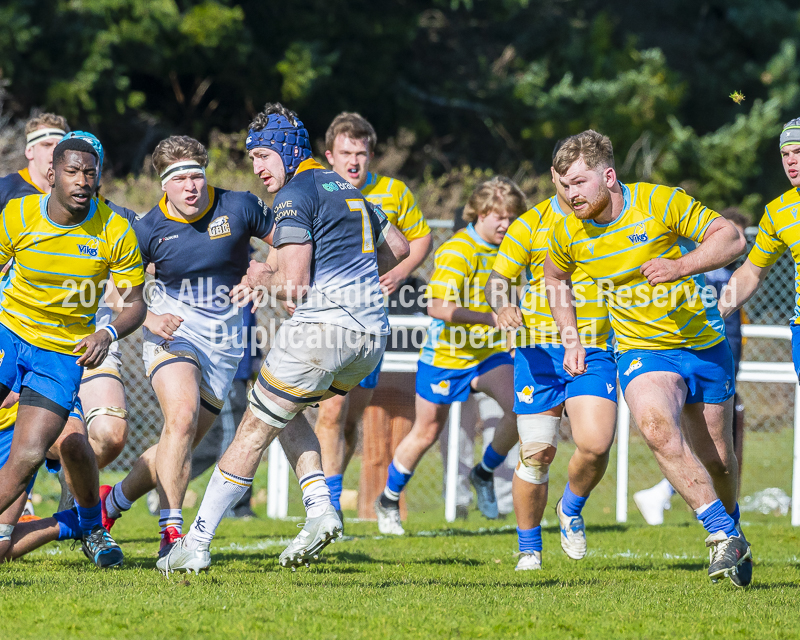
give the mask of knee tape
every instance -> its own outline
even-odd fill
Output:
[[[97,407],[92,409],[85,414],[85,422],[87,430],[88,431],[93,420],[97,417],[103,415],[107,415],[123,419],[127,419],[128,414],[127,410],[117,407]]]
[[[522,415],[517,418],[520,441],[520,461],[514,473],[523,480],[532,484],[545,484],[549,478],[549,464],[536,460],[535,455],[551,447],[557,448],[561,418],[553,416],[533,415]]]
[[[259,389],[257,385],[254,385],[248,394],[249,406],[254,415],[262,421],[273,427],[281,429],[285,427],[291,419],[295,416],[297,412],[289,412],[281,407],[269,398]]]
[[[14,525],[0,524],[0,542],[10,542],[12,534],[14,530]]]

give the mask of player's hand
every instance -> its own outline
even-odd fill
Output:
[[[167,313],[168,314],[155,315],[144,322],[144,326],[153,334],[168,341],[172,341],[174,332],[176,331],[183,321],[182,317]]]
[[[91,369],[95,368],[100,365],[107,356],[109,348],[113,341],[109,332],[103,329],[100,329],[82,340],[74,349],[73,353],[85,352],[78,359],[76,363],[81,366]]]
[[[0,405],[0,409],[6,409],[11,407],[17,403],[19,399],[19,393],[11,391],[9,393]]]
[[[643,264],[640,270],[642,274],[646,277],[650,285],[655,285],[663,283],[674,282],[678,280],[682,277],[679,266],[676,260],[660,258],[656,258],[648,261]]]
[[[245,307],[248,303],[253,302],[254,306],[259,306],[264,292],[263,288],[252,289],[248,283],[248,276],[244,275],[240,283],[233,287],[229,295],[234,303],[239,307]]]
[[[380,276],[379,279],[380,285],[384,294],[388,296],[395,292],[406,278],[405,274],[401,273],[397,269],[393,269],[388,272]]]
[[[275,273],[272,267],[265,263],[259,262],[255,260],[251,260],[247,271],[246,278],[247,285],[252,289],[268,287],[271,276]]]
[[[504,330],[512,330],[523,326],[523,319],[521,311],[518,306],[509,305],[504,307],[503,307],[497,315],[496,322],[496,326]]]
[[[585,362],[585,350],[583,346],[574,346],[576,347],[566,348],[563,365],[565,371],[574,377],[584,373],[587,369]]]

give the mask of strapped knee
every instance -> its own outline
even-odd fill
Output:
[[[517,418],[520,441],[520,460],[515,472],[519,478],[532,484],[546,484],[549,478],[549,462],[543,462],[536,458],[537,454],[550,448],[557,448],[561,417],[538,415],[522,415]]]
[[[14,529],[14,525],[0,524],[0,542],[10,542]]]
[[[284,409],[264,394],[257,385],[254,385],[248,395],[249,405],[250,409],[257,418],[271,426],[281,429],[285,427],[291,419],[295,416],[297,412],[291,412]]]
[[[97,407],[88,411],[84,416],[87,431],[90,429],[91,423],[97,416],[106,415],[123,419],[127,419],[128,413],[125,409],[118,407]]]

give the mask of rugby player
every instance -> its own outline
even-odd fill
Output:
[[[565,348],[564,369],[575,376],[587,372],[587,353],[579,338],[570,276],[579,267],[596,282],[606,303],[620,353],[617,362],[622,391],[634,418],[666,478],[691,507],[709,534],[705,541],[710,550],[709,577],[716,582],[725,575],[740,583],[737,570],[752,552],[738,524],[737,465],[732,443],[733,396],[735,388],[733,359],[714,305],[708,309],[696,275],[727,265],[743,252],[746,241],[731,223],[679,190],[645,183],[621,184],[616,177],[611,141],[592,130],[567,138],[553,162],[574,215],[565,216],[553,228],[544,270],[549,303]]]
[[[563,369],[564,349],[547,300],[543,271],[550,231],[571,211],[555,168],[550,168],[557,195],[537,205],[512,224],[502,243],[486,288],[486,297],[497,314],[500,329],[518,330],[514,377],[514,408],[521,445],[520,456],[512,486],[519,544],[518,570],[541,569],[542,549],[541,520],[547,503],[549,468],[557,449],[562,415],[566,407],[576,448],[569,462],[567,484],[556,508],[560,525],[561,547],[569,557],[580,561],[587,553],[585,525],[581,512],[592,490],[604,476],[615,434],[617,373],[611,345],[611,329],[607,311],[592,280],[578,268],[572,275],[572,284],[583,302],[576,309],[578,329],[586,349],[587,371],[574,377]],[[524,271],[528,275],[528,282],[519,306],[509,299],[510,284]],[[553,158],[562,144],[560,140],[553,152]]]
[[[326,158],[334,170],[364,195],[369,202],[380,207],[392,224],[398,228],[409,242],[409,256],[395,267],[380,276],[381,287],[387,295],[393,293],[424,261],[431,249],[432,243],[431,231],[422,215],[410,190],[402,181],[368,171],[378,139],[374,127],[359,113],[344,112],[335,117],[325,134]],[[331,490],[331,500],[341,517],[340,500],[343,476],[357,444],[357,424],[369,403],[379,380],[380,364],[346,396],[335,395],[320,403],[315,428],[321,447],[326,482]]]
[[[405,533],[400,520],[399,499],[421,458],[437,440],[445,424],[452,403],[465,401],[473,391],[481,391],[496,400],[503,410],[503,416],[496,429],[492,444],[486,449],[481,463],[471,470],[470,479],[476,488],[479,508],[486,517],[497,518],[498,510],[493,484],[493,470],[501,464],[517,439],[513,402],[514,360],[505,347],[503,334],[496,329],[496,318],[484,296],[484,288],[500,245],[511,223],[527,209],[524,195],[512,181],[503,177],[497,177],[479,185],[470,197],[462,216],[471,223],[438,248],[435,255],[435,269],[427,289],[428,313],[433,319],[420,355],[416,379],[415,421],[410,432],[400,443],[389,466],[386,486],[375,502],[379,530],[384,534],[401,535]]]
[[[3,231],[0,235],[0,262],[14,261],[2,293],[0,316],[0,394],[5,406],[11,405],[18,394],[19,404],[8,460],[0,470],[0,513],[9,508],[21,495],[52,447],[58,444],[69,487],[76,499],[84,551],[99,567],[118,566],[123,562],[122,552],[102,525],[96,459],[84,433],[60,439],[70,412],[75,409],[83,367],[95,368],[104,360],[112,343],[136,330],[143,321],[146,308],[142,296],[144,275],[136,239],[128,222],[95,198],[99,158],[94,148],[84,140],[68,139],[57,144],[48,174],[51,195],[32,195],[10,201],[3,212]],[[114,322],[96,331],[95,318],[100,295],[110,274],[126,298],[126,305]]]
[[[321,550],[341,534],[342,524],[330,500],[330,492],[324,480],[318,440],[302,413],[304,408],[334,394],[344,395],[375,368],[384,350],[389,329],[379,281],[379,270],[385,273],[408,255],[408,244],[400,232],[348,182],[312,159],[308,133],[295,113],[279,104],[268,104],[250,125],[246,145],[256,173],[270,193],[275,193],[273,247],[266,264],[252,261],[246,278],[249,289],[263,288],[278,300],[291,300],[296,306],[292,317],[282,324],[249,397],[250,403],[233,441],[216,466],[196,518],[188,532],[157,565],[163,571],[199,571],[210,567],[209,545],[226,510],[243,496],[269,443],[280,434],[281,443],[300,482],[307,516],[303,529],[280,556],[280,565],[293,568],[317,559]]]
[[[229,297],[246,275],[251,237],[268,240],[273,230],[272,212],[260,199],[248,192],[228,191],[207,185],[205,173],[209,155],[201,143],[187,136],[173,136],[158,143],[151,158],[165,192],[160,202],[134,225],[145,266],[153,266],[157,285],[153,287],[144,324],[143,361],[165,419],[160,441],[142,454],[122,482],[102,488],[107,528],[140,497],[157,486],[160,500],[161,554],[162,558],[182,534],[182,505],[190,476],[191,452],[212,425],[221,410],[243,353],[242,309]]]

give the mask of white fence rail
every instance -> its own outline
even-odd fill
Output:
[[[743,361],[736,381],[763,383],[786,383],[795,385],[793,466],[791,506],[791,525],[800,527],[800,388],[792,362],[755,362]],[[626,523],[628,513],[630,412],[624,399],[620,396],[617,421],[617,460],[616,521]],[[268,518],[286,518],[288,506],[289,465],[277,439],[270,445],[268,457]],[[458,459],[461,412],[460,403],[452,403],[450,412],[447,465],[445,472],[445,519],[452,523],[456,517],[456,489],[458,481]],[[417,372],[418,353],[386,352],[381,372]],[[744,338],[757,338],[791,340],[791,330],[784,326],[742,325]],[[390,316],[390,325],[394,328],[419,329],[426,330],[431,322],[428,316]]]

